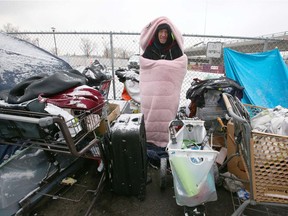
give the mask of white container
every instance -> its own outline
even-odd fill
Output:
[[[201,145],[206,135],[206,130],[204,126],[204,121],[198,120],[183,120],[184,125],[175,135],[177,143],[174,144],[171,139],[167,146],[167,147],[173,178],[175,195],[177,204],[181,206],[186,206],[193,207],[205,202],[217,200],[217,195],[215,185],[214,175],[212,167],[215,161],[218,151],[213,150],[207,142],[202,150],[199,148],[189,148],[183,149],[183,142],[189,140],[193,140],[194,143]]]

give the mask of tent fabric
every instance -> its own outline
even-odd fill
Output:
[[[224,61],[226,76],[227,77],[236,81],[245,88],[242,102],[253,105],[270,108],[273,108],[279,105],[283,107],[288,107],[288,84],[287,86],[288,78],[288,69],[278,49],[271,50],[266,52],[246,54],[244,53],[238,52],[229,48],[224,48]]]

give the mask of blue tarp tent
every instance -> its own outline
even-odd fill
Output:
[[[244,103],[270,108],[274,108],[275,106],[280,105],[283,107],[288,108],[288,69],[278,49],[260,53],[247,54],[238,52],[228,48],[224,48],[224,61],[226,76],[234,80],[245,88],[244,91],[244,95],[242,101]]]

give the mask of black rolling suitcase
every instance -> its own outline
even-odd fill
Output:
[[[121,114],[111,128],[111,135],[110,150],[112,154],[110,159],[111,165],[111,182],[112,190],[116,193],[122,195],[133,195],[137,196],[140,200],[144,200],[146,191],[147,167],[146,136],[145,131],[145,127],[144,123],[143,114],[139,113],[137,114]]]

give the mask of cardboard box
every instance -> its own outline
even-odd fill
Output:
[[[113,104],[118,104],[120,108],[120,114],[127,113],[132,113],[132,110],[130,106],[130,101],[121,100],[117,99],[119,100],[111,100],[109,101]]]
[[[118,104],[108,103],[108,109],[107,118],[102,119],[99,126],[96,130],[97,134],[101,135],[105,134],[105,133],[107,129],[106,120],[109,125],[120,115],[120,106]]]
[[[248,181],[249,179],[249,175],[246,168],[246,164],[245,164],[242,156],[241,155],[239,156],[235,156],[228,162],[227,167],[229,172],[233,174],[238,178],[242,180]],[[234,137],[234,126],[233,122],[229,121],[227,124],[227,158],[236,153],[236,145]],[[249,183],[243,183],[246,189],[249,191],[250,187]]]
[[[223,147],[226,147],[225,139],[224,136],[226,135],[214,135],[213,133],[213,138],[212,143],[214,148],[218,148],[216,149],[219,150]]]

